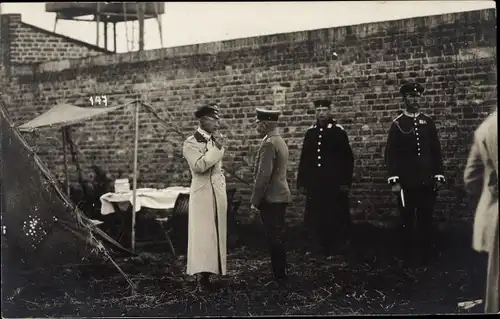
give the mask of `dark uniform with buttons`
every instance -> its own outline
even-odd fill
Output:
[[[351,188],[354,163],[353,153],[346,132],[334,119],[330,119],[322,126],[318,122],[306,131],[300,158],[297,179],[297,187],[305,189],[307,193],[305,214],[304,212],[305,223],[308,228],[318,232],[320,243],[325,254],[330,255],[332,249],[345,233],[350,225],[351,219],[349,208],[349,201],[348,192],[339,190],[341,185]],[[315,101],[315,107],[330,107],[331,101],[325,100]]]
[[[405,258],[416,257],[422,261],[426,261],[431,248],[432,217],[436,200],[437,182],[444,182],[441,148],[435,124],[431,118],[421,113],[410,113],[406,111],[394,120],[390,128],[386,147],[385,158],[389,176],[388,183],[392,185],[399,183],[403,191],[397,192],[398,204],[402,225],[403,246],[402,251]],[[400,93],[404,96],[410,94],[420,96],[424,90],[419,84],[409,83],[401,86]]]

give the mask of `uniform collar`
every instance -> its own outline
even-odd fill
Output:
[[[403,114],[409,117],[414,118],[418,117],[421,113],[419,112],[415,113],[411,113],[405,110],[404,110]]]
[[[331,128],[335,126],[336,125],[336,121],[333,119],[331,119],[326,121],[324,126],[321,126],[319,120],[317,120],[315,125],[312,127],[317,128]]]
[[[198,127],[197,132],[200,133],[208,142],[211,139],[212,135],[204,130],[200,127]]]
[[[277,128],[276,128],[272,130],[267,134],[266,134],[263,140],[265,140],[269,137],[274,136],[279,134],[279,132]]]

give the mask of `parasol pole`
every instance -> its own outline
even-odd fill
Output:
[[[69,198],[70,194],[69,176],[68,167],[68,163],[66,151],[66,132],[67,128],[66,126],[61,129],[62,135],[63,156],[64,162],[64,166],[66,185],[66,192]]]
[[[139,98],[137,98],[135,108],[135,129],[134,152],[133,175],[133,197],[132,218],[131,241],[131,249],[134,254],[135,251],[135,235],[136,213],[136,199],[137,177],[137,170],[138,148],[139,126],[139,106],[140,108]]]

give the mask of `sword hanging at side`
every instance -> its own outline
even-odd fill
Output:
[[[405,201],[403,189],[401,189],[400,192],[402,204],[403,207],[405,207]]]

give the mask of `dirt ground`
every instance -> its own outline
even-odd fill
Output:
[[[198,293],[193,278],[185,275],[185,256],[172,257],[165,246],[158,246],[133,258],[115,258],[115,260],[137,285],[136,295],[131,295],[126,281],[108,261],[100,264],[67,266],[63,269],[53,269],[50,274],[39,269],[37,278],[51,278],[43,284],[27,283],[19,293],[13,296],[3,296],[3,317],[123,316],[241,316],[264,315],[334,315],[410,313],[414,314],[445,313],[458,313],[457,303],[483,298],[487,256],[473,252],[471,248],[471,225],[461,225],[448,228],[435,233],[436,250],[433,262],[428,268],[406,268],[401,266],[395,254],[397,240],[397,230],[377,227],[366,224],[355,224],[351,234],[352,239],[350,249],[328,260],[307,253],[313,242],[304,238],[304,230],[299,226],[288,229],[288,252],[290,283],[285,287],[277,287],[271,280],[269,270],[269,259],[261,231],[253,227],[239,226],[239,239],[233,247],[229,247],[228,264],[229,275],[221,279],[225,288],[215,293]],[[481,307],[475,307],[467,312],[482,312]],[[12,278],[3,278],[4,283]]]

